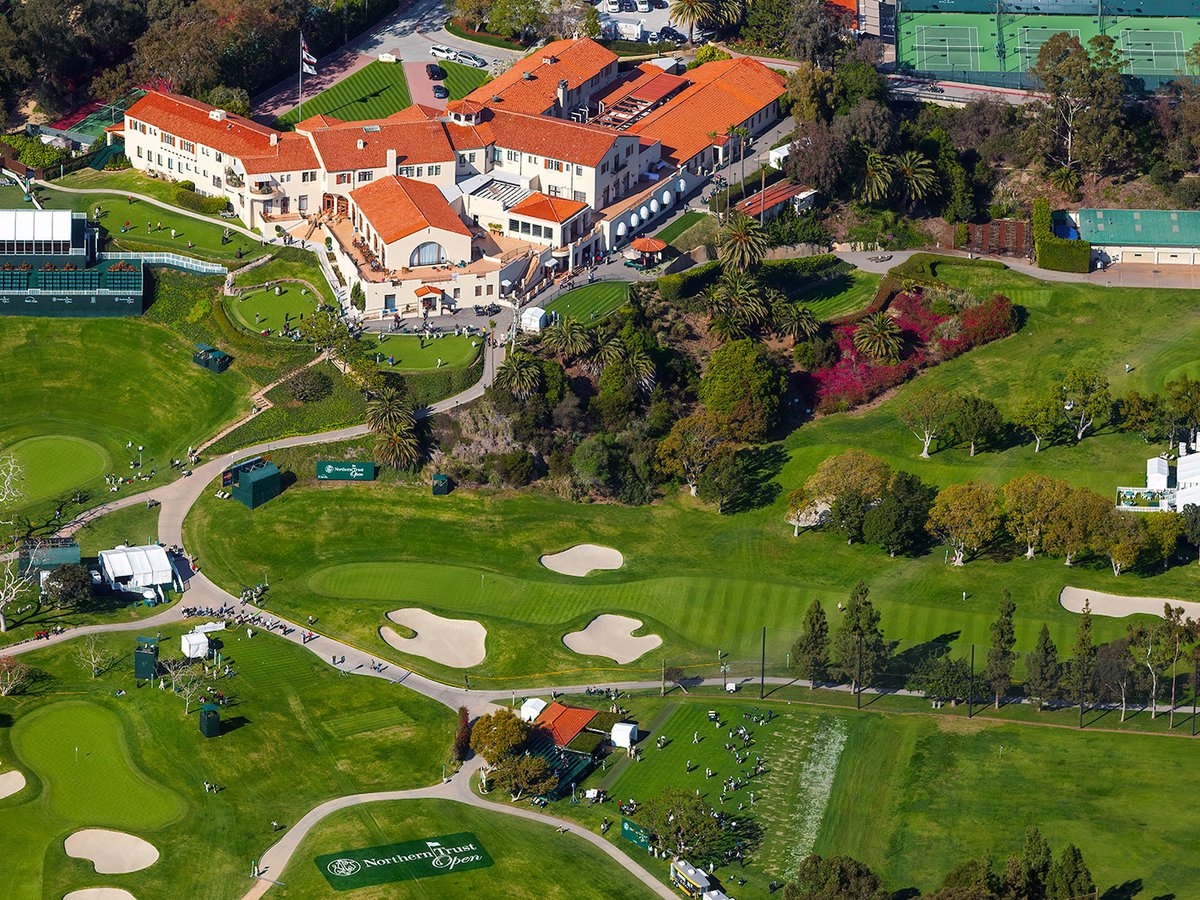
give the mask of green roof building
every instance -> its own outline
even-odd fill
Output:
[[[1079,237],[1092,243],[1095,255],[1104,263],[1142,263],[1158,265],[1171,264],[1193,265],[1200,264],[1200,211],[1172,210],[1080,209],[1076,215]]]

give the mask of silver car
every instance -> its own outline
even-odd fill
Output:
[[[456,51],[454,59],[461,64],[477,68],[485,68],[489,65],[486,60],[472,53],[464,51]]]

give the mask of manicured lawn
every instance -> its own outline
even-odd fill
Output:
[[[178,184],[164,179],[152,178],[133,169],[114,171],[99,171],[85,167],[55,180],[54,184],[77,189],[100,189],[142,194],[170,204],[174,205]],[[211,216],[215,221],[223,225],[226,221],[217,216]]]
[[[326,114],[347,121],[383,118],[411,105],[411,98],[402,63],[386,63],[376,60],[312,98],[306,99],[303,105],[304,118],[319,114]],[[294,109],[279,117],[278,122],[284,125],[295,125],[299,120],[299,109]]]
[[[548,312],[555,313],[564,318],[570,317],[587,324],[606,315],[626,302],[629,294],[629,282],[617,281],[605,281],[586,285],[568,292],[558,297],[546,307]]]
[[[681,214],[667,226],[653,236],[668,243],[672,243],[682,233],[706,217],[706,214],[693,211],[689,211]]]
[[[221,710],[224,732],[212,740],[198,733],[196,704],[185,718],[182,698],[150,686],[135,687],[130,655],[135,633],[103,638],[120,656],[113,670],[94,681],[86,676],[69,645],[43,650],[24,658],[46,674],[36,693],[6,699],[5,714],[12,716],[12,727],[0,730],[0,754],[5,768],[22,767],[30,786],[0,804],[0,824],[12,855],[6,866],[6,897],[39,898],[99,884],[121,887],[140,897],[193,896],[240,896],[247,888],[248,861],[274,842],[271,820],[290,825],[318,802],[348,793],[419,786],[437,781],[452,732],[452,712],[379,679],[341,677],[308,651],[264,633],[251,639],[233,630],[223,636],[225,658],[232,661],[235,677],[214,682],[232,701]],[[98,877],[88,862],[66,857],[61,841],[75,829],[96,826],[127,830],[155,844],[161,859],[143,872]],[[162,657],[177,656],[182,625],[163,629]],[[218,782],[224,789],[215,795],[203,791],[203,780]]]
[[[461,99],[481,85],[487,82],[491,77],[486,69],[481,69],[446,60],[438,60],[438,65],[446,72],[446,77],[442,82],[448,91],[451,99]]]
[[[1140,879],[1146,896],[1181,896],[1181,888],[1200,877],[1200,868],[1176,850],[1200,817],[1189,805],[1172,801],[1172,794],[1186,779],[1192,751],[1186,740],[1025,726],[929,715],[900,715],[834,710],[774,699],[757,701],[749,684],[747,698],[687,697],[676,690],[667,698],[634,694],[620,701],[639,723],[643,761],[633,763],[618,752],[579,786],[605,788],[613,800],[644,802],[667,788],[699,789],[707,801],[762,837],[744,866],[717,867],[716,874],[739,897],[767,899],[772,878],[783,883],[806,853],[848,854],[877,870],[891,891],[935,890],[952,867],[990,850],[999,869],[1010,852],[1019,852],[1027,826],[1038,825],[1057,853],[1068,841],[1080,846],[1103,896],[1108,889]],[[613,806],[558,802],[547,811],[598,828],[603,817],[618,818]],[[747,762],[739,766],[725,746],[730,726],[751,731]],[[767,770],[720,802],[721,782],[729,776],[743,777],[760,755]],[[759,725],[744,718],[771,709],[772,721]],[[613,828],[607,837],[625,850],[631,847]],[[717,729],[708,719],[709,709],[717,711],[724,727]],[[655,748],[660,734],[670,741],[662,751]],[[588,706],[587,698],[567,699]]]
[[[819,319],[827,320],[849,314],[866,307],[874,297],[880,280],[880,276],[855,269],[846,275],[818,283],[797,293],[792,299],[808,306]]]
[[[631,874],[576,836],[556,833],[553,827],[445,800],[385,801],[335,813],[321,822],[302,842],[279,879],[285,884],[271,891],[281,897],[306,898],[331,895],[330,885],[312,859],[324,854],[390,844],[430,839],[451,834],[470,833],[493,860],[493,866],[417,880],[356,889],[351,896],[365,900],[388,898],[474,898],[499,896],[537,900],[567,900],[571,898],[639,898],[651,895]]]
[[[1200,566],[1177,565],[1164,573],[1133,573],[1114,579],[1106,559],[1089,558],[1068,569],[1059,558],[1013,559],[1003,550],[957,568],[945,566],[941,547],[912,558],[894,558],[820,530],[792,537],[784,500],[827,455],[862,446],[937,485],[982,478],[1000,483],[1024,471],[1041,471],[1103,492],[1140,475],[1150,449],[1139,437],[1104,428],[1078,445],[1058,444],[1035,454],[1029,444],[1006,444],[971,458],[964,446],[940,449],[930,460],[918,460],[919,444],[896,419],[894,399],[863,413],[831,416],[803,425],[763,456],[771,477],[764,506],[723,517],[679,494],[645,509],[575,504],[539,494],[455,492],[450,498],[427,498],[424,488],[379,487],[329,492],[300,487],[254,515],[204,499],[188,521],[189,544],[209,559],[209,575],[228,586],[263,567],[288,589],[280,607],[299,615],[320,607],[329,627],[387,655],[376,633],[387,611],[412,602],[444,615],[476,617],[488,630],[488,658],[472,676],[503,687],[511,680],[595,666],[598,679],[605,661],[575,656],[560,639],[602,611],[634,615],[665,640],[664,646],[622,671],[655,670],[662,659],[706,665],[712,672],[717,648],[750,671],[756,670],[761,627],[767,626],[768,663],[780,673],[806,604],[817,596],[831,613],[861,577],[882,612],[885,633],[905,648],[940,637],[965,654],[971,642],[985,646],[1002,590],[1009,589],[1018,606],[1018,649],[1030,650],[1043,621],[1064,653],[1073,640],[1077,617],[1057,605],[1063,585],[1189,599],[1200,584]],[[920,381],[976,390],[994,399],[1009,415],[1022,398],[1051,384],[1074,362],[1095,363],[1114,381],[1114,393],[1160,387],[1166,378],[1200,371],[1191,348],[1200,340],[1200,308],[1188,291],[1116,290],[1036,281],[1001,270],[946,264],[939,276],[981,292],[1006,291],[1022,308],[1027,321],[1019,333],[922,374]],[[538,555],[584,542],[612,545],[626,555],[623,569],[580,579],[552,575],[536,563]],[[1128,621],[1096,618],[1098,640],[1123,635]],[[438,671],[424,659],[410,659],[422,671]],[[407,511],[401,522],[392,514],[398,505]]]
[[[273,248],[272,253],[276,255],[270,261],[238,275],[233,279],[236,286],[252,286],[282,279],[298,279],[306,282],[314,288],[326,303],[332,305],[333,297],[326,279],[314,255],[294,248],[287,249]],[[285,289],[298,291],[300,286],[285,285]]]
[[[699,213],[700,219],[692,221],[689,226],[670,240],[670,244],[681,252],[686,252],[703,245],[715,245],[719,241],[720,233],[720,227],[715,216]]]
[[[280,296],[276,295],[275,288],[265,288],[224,299],[233,318],[246,328],[257,333],[269,329],[274,337],[279,337],[288,322],[294,329],[305,315],[311,315],[316,309],[318,299],[309,291],[297,283],[279,284]]]
[[[381,369],[400,371],[415,371],[430,370],[439,368],[464,368],[471,365],[480,354],[482,338],[450,335],[426,341],[415,335],[383,334],[377,337],[365,337],[361,339],[369,354],[378,358],[378,363]]]
[[[192,345],[178,334],[140,319],[60,319],[0,317],[0,383],[5,384],[5,401],[0,410],[0,447],[13,448],[25,462],[30,515],[35,517],[78,489],[90,495],[90,506],[109,498],[101,476],[106,472],[130,477],[129,463],[139,457],[125,445],[144,446],[142,473],[157,471],[156,483],[175,476],[168,460],[179,457],[239,411],[249,388],[236,370],[217,377],[191,363]],[[64,515],[73,516],[78,507],[68,506]],[[140,482],[122,491],[149,486]]]
[[[75,539],[79,542],[83,557],[95,557],[101,550],[110,549],[122,543],[134,545],[152,542],[157,538],[157,527],[160,507],[149,508],[143,503],[138,503],[93,519],[75,534]]]
[[[23,466],[25,501],[32,504],[52,497],[101,476],[104,472],[112,469],[111,460],[103,448],[85,438],[62,435],[38,435],[13,444],[9,449]]]

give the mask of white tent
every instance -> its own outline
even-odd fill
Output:
[[[613,725],[611,732],[611,739],[614,746],[627,749],[633,746],[638,739],[638,728],[636,723],[632,723],[621,722]]]
[[[520,719],[525,722],[534,722],[546,707],[548,703],[538,698],[529,698],[523,702],[520,708]]]
[[[181,635],[181,651],[184,656],[191,659],[200,658],[205,658],[209,650],[209,639],[206,634],[193,632]]]
[[[538,333],[545,327],[548,322],[548,315],[545,309],[538,306],[532,306],[522,311],[520,317],[520,324],[521,330],[525,332]]]
[[[119,590],[140,592],[147,589],[160,591],[173,585],[173,569],[165,549],[157,545],[132,547],[121,545],[114,549],[100,552],[99,557],[103,578],[112,587]]]

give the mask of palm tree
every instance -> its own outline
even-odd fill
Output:
[[[770,306],[758,281],[750,274],[734,269],[724,271],[718,282],[717,286],[729,315],[738,321],[748,326],[758,326],[766,322],[770,314]]]
[[[613,335],[596,344],[588,363],[589,367],[594,373],[598,374],[605,368],[610,365],[623,362],[627,356],[627,348],[618,335]]]
[[[393,388],[385,387],[366,406],[365,422],[372,432],[379,434],[405,429],[412,430],[415,426],[415,419],[412,408],[404,399],[402,394]]]
[[[652,391],[656,382],[656,366],[649,354],[639,346],[628,355],[626,362],[632,375],[636,378],[640,387],[648,394]]]
[[[732,268],[744,270],[754,267],[761,261],[767,249],[768,241],[765,229],[757,221],[742,213],[734,213],[728,220],[722,232],[719,257],[726,269]]]
[[[745,152],[746,142],[750,136],[749,129],[743,126],[730,126],[726,133],[729,137],[737,139],[739,150],[740,174],[740,182],[743,186],[745,182]]]
[[[396,469],[413,469],[418,465],[421,456],[420,445],[414,428],[398,428],[382,432],[377,435],[375,446],[375,457],[384,464]]]
[[[521,400],[526,400],[542,386],[543,371],[538,360],[526,351],[516,350],[507,357],[497,372],[495,381],[498,387],[508,390]]]
[[[592,348],[592,333],[581,323],[572,317],[564,317],[545,331],[541,337],[546,347],[560,357],[569,358],[585,354]]]
[[[936,191],[937,181],[934,167],[924,155],[914,150],[908,150],[893,159],[893,170],[900,183],[900,187],[905,203],[910,205],[916,201],[922,200]]]
[[[746,11],[747,0],[715,0],[715,10],[711,21],[715,24],[726,26],[734,26],[741,21]]]
[[[790,336],[794,344],[803,338],[810,338],[819,331],[819,322],[810,309],[806,306],[794,303],[782,298],[772,306],[772,317],[775,329],[779,334]]]
[[[1064,166],[1050,171],[1048,178],[1052,186],[1073,199],[1078,196],[1081,180],[1078,169],[1071,166]]]
[[[710,318],[709,332],[719,340],[723,342],[727,342],[747,337],[749,332],[744,324],[730,315],[721,315]]]
[[[716,13],[716,9],[712,0],[672,0],[670,7],[670,21],[688,27],[688,44],[689,48],[693,45],[694,31],[696,27],[713,20]]]
[[[877,360],[894,360],[899,357],[902,346],[901,329],[894,320],[883,311],[879,311],[868,316],[860,323],[853,336],[855,348],[860,352]]]
[[[893,179],[891,161],[885,156],[875,151],[867,151],[866,162],[863,183],[860,192],[861,198],[870,204],[883,199],[890,193]]]

